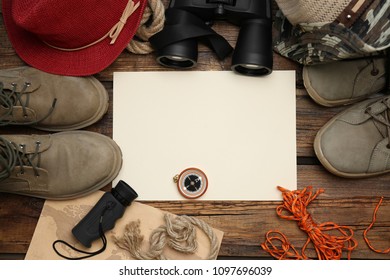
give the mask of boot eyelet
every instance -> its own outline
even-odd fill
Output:
[[[378,69],[374,69],[371,71],[371,75],[373,76],[377,76],[379,74],[379,70]]]
[[[25,84],[27,87],[31,86],[31,82],[27,82],[29,81],[25,82]]]

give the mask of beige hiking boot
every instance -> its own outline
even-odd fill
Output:
[[[108,109],[108,95],[104,87],[98,80],[93,77],[74,77],[55,75],[43,72],[34,68],[28,67],[21,67],[5,70],[0,70],[0,125],[28,125],[42,130],[53,131],[62,131],[79,129],[90,125],[101,119]]]
[[[337,115],[321,128],[315,137],[314,146],[315,153],[322,164],[329,171],[338,176],[350,178],[361,178],[384,174],[390,172],[390,97],[386,96],[372,99],[368,99],[356,104]]]
[[[115,178],[121,169],[122,157],[120,149],[114,141],[108,137],[97,133],[85,131],[70,131],[47,135],[0,135],[0,192],[6,192],[48,199],[59,200],[71,199],[86,195],[107,185]]]
[[[303,71],[303,77],[305,88],[312,99],[317,103],[324,106],[330,107],[351,104],[364,99],[371,95],[379,92],[384,89],[386,84],[385,69],[386,57],[376,57],[374,58],[364,58],[351,60],[347,60],[309,66],[304,66]]]

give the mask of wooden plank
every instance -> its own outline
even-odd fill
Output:
[[[1,193],[0,194],[0,253],[25,253],[30,241],[43,206],[43,199],[38,199]]]

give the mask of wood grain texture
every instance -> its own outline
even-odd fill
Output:
[[[310,185],[316,188],[322,188],[326,191],[309,206],[309,211],[317,223],[328,221],[350,226],[355,230],[355,235],[359,245],[351,257],[358,259],[390,259],[390,255],[377,254],[369,250],[362,237],[363,230],[370,224],[373,210],[380,196],[386,197],[379,211],[377,223],[370,233],[370,239],[377,248],[390,248],[390,174],[372,178],[355,180],[339,178],[327,172],[317,161],[312,147],[314,138],[318,130],[332,117],[345,108],[324,108],[314,103],[307,94],[302,81],[302,66],[274,53],[274,70],[296,70],[297,142],[298,172],[298,185],[300,189]],[[297,248],[301,248],[307,237],[298,227],[296,223],[278,218],[274,210],[279,202],[252,201],[168,202],[156,202],[150,201],[145,203],[169,212],[196,216],[213,226],[225,232],[219,258],[269,258],[268,254],[261,250],[259,244],[264,241],[265,232],[272,229],[281,229]],[[22,256],[27,250],[44,202],[40,199],[0,193],[0,259]],[[135,55],[124,51],[113,64],[95,76],[104,84],[110,95],[109,110],[103,119],[85,129],[112,137],[112,127],[113,71],[173,71],[156,64],[154,55]],[[8,39],[1,16],[0,19],[0,70],[25,65],[23,61],[17,56]],[[221,62],[205,45],[200,45],[197,71],[225,71],[230,70],[231,56]],[[239,28],[220,21],[213,28],[226,38],[234,47]],[[17,134],[46,133],[31,128],[21,127],[0,127],[0,134]],[[107,191],[112,187],[108,184],[103,190]],[[309,256],[315,257],[311,247]],[[282,169],[279,176],[283,176]]]

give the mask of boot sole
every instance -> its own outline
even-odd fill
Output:
[[[105,114],[107,113],[109,105],[109,97],[107,92],[104,86],[95,78],[91,76],[92,77],[86,77],[86,79],[90,79],[92,83],[95,87],[101,102],[99,108],[93,116],[89,119],[71,126],[44,126],[34,125],[33,127],[40,130],[56,132],[61,131],[68,131],[81,129],[91,125],[97,122],[102,119]]]
[[[93,186],[92,187],[77,193],[73,193],[69,195],[57,196],[53,197],[48,195],[39,195],[28,193],[7,191],[7,193],[11,193],[21,195],[51,200],[68,200],[78,198],[90,194],[99,190],[104,187],[110,183],[116,178],[119,173],[121,169],[123,160],[122,159],[122,154],[121,150],[117,144],[110,138],[106,136],[99,134],[103,137],[106,137],[108,141],[111,145],[113,152],[116,157],[112,164],[112,168],[111,172],[107,177],[107,178],[98,184]],[[77,131],[77,133],[95,134],[97,133],[86,131]],[[74,131],[67,132],[61,132],[56,134],[65,134],[74,133]]]
[[[321,139],[324,132],[329,126],[333,124],[336,120],[342,113],[338,114],[334,117],[325,125],[320,129],[316,135],[313,146],[314,148],[315,153],[317,157],[323,166],[331,173],[340,177],[352,179],[367,178],[385,174],[390,172],[390,169],[389,171],[385,171],[372,173],[348,173],[340,171],[333,166],[331,164],[326,158],[323,153],[322,151],[321,144]]]
[[[306,67],[303,67],[303,82],[307,92],[312,99],[318,104],[327,107],[334,107],[338,106],[349,105],[365,99],[369,96],[373,94],[369,93],[368,95],[360,96],[358,98],[350,99],[351,98],[345,99],[340,99],[336,101],[330,100],[325,99],[319,95],[317,91],[312,87],[309,76],[308,71]]]

